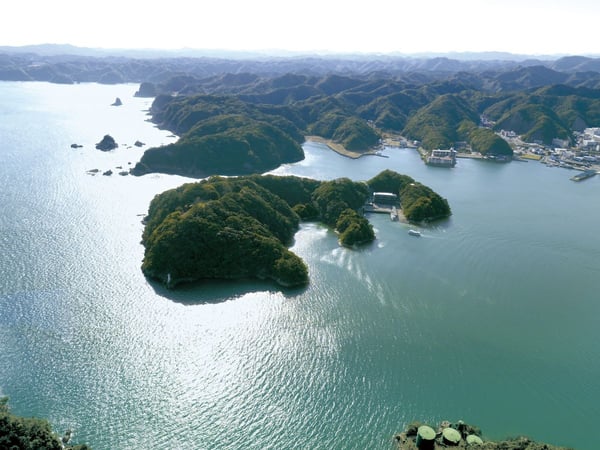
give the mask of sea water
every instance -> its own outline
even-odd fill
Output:
[[[9,396],[14,414],[47,417],[58,432],[73,428],[75,441],[89,443],[95,450],[187,448],[202,449],[392,449],[393,435],[411,421],[463,420],[480,426],[489,439],[524,434],[533,438],[584,450],[594,448],[600,396],[600,238],[600,176],[578,183],[570,181],[571,172],[531,162],[497,164],[461,159],[453,170],[424,166],[415,150],[387,148],[383,157],[343,158],[320,144],[305,143],[306,160],[273,171],[321,179],[344,177],[365,181],[386,168],[409,175],[447,197],[453,212],[452,218],[421,228],[421,239],[408,235],[409,225],[391,221],[387,215],[368,215],[376,231],[377,241],[356,251],[339,247],[334,231],[314,222],[301,225],[292,248],[309,265],[310,283],[305,289],[283,291],[273,284],[253,281],[201,283],[170,292],[141,274],[143,217],[154,195],[191,179],[155,174],[138,177],[118,175],[136,163],[145,149],[177,139],[146,121],[151,100],[133,98],[137,85],[70,85],[0,82],[0,394]],[[112,152],[101,152],[93,147],[107,133],[121,145]],[[110,106],[117,96],[124,102],[120,107]],[[137,139],[147,144],[141,148],[132,145]]]

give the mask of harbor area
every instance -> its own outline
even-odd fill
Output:
[[[390,215],[391,220],[405,223],[409,223],[402,212],[401,206],[397,195],[392,193],[384,192],[373,192],[371,198],[367,201],[363,207],[363,213],[377,213]]]

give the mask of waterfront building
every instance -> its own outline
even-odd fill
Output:
[[[440,150],[442,149],[437,149],[432,151],[431,155],[427,156],[427,164],[432,165],[448,167],[454,167],[456,163],[456,151],[453,149],[448,149]]]
[[[394,205],[398,203],[398,197],[396,194],[387,192],[373,192],[372,201],[375,204]]]

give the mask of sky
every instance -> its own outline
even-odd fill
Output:
[[[436,53],[497,51],[531,55],[585,54],[600,55],[600,2],[596,0],[362,0],[210,0],[103,0],[8,0],[3,2],[0,32],[0,45],[16,46],[47,43],[64,44],[95,48],[212,49],[261,51],[276,50],[311,53]]]

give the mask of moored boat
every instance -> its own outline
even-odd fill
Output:
[[[408,234],[414,236],[418,237],[422,236],[421,232],[417,230],[411,229],[409,229]]]

